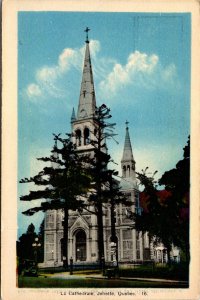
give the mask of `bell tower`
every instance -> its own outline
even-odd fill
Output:
[[[93,148],[90,143],[91,140],[94,140],[95,128],[95,123],[94,118],[96,105],[96,101],[94,85],[92,68],[89,45],[88,33],[90,29],[87,27],[85,30],[86,34],[86,38],[85,43],[86,43],[85,50],[85,55],[82,74],[82,78],[80,92],[78,109],[76,116],[73,108],[72,114],[71,121],[73,136],[73,142],[76,144],[77,148],[80,152],[85,151],[87,152],[92,150]]]
[[[126,178],[126,180],[134,181],[136,180],[135,171],[135,161],[133,155],[131,143],[129,133],[128,121],[126,121],[126,132],[124,146],[123,155],[121,161],[122,174],[122,178]]]

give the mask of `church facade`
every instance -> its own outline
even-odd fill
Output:
[[[80,92],[79,103],[76,114],[73,108],[71,119],[71,125],[73,136],[73,142],[76,143],[77,149],[80,153],[92,153],[93,149],[89,141],[94,139],[95,131],[95,121],[93,117],[95,112],[96,100],[88,37],[86,36],[85,54]],[[68,259],[73,258],[74,263],[93,263],[97,261],[98,257],[97,227],[98,229],[97,216],[86,211],[81,213],[71,211],[69,219],[68,244]],[[127,213],[127,208],[120,203],[116,208],[115,226],[116,230],[117,241],[118,263],[122,262],[140,261],[150,259],[150,251],[148,235],[137,231],[133,227],[133,221],[128,218]],[[44,261],[43,266],[61,266],[65,257],[63,250],[63,228],[62,224],[63,220],[63,214],[62,210],[50,210],[45,213],[44,242]],[[124,148],[121,161],[121,169],[122,173],[120,185],[122,191],[133,204],[128,209],[133,212],[140,211],[139,194],[135,172],[135,164],[129,132],[128,123],[127,121],[125,131]],[[113,261],[113,253],[111,247],[111,229],[110,206],[104,208],[103,215],[104,245],[105,261]]]

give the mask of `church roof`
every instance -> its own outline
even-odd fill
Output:
[[[126,122],[126,131],[125,140],[123,154],[121,162],[128,161],[134,161],[134,159],[132,149],[130,137],[129,133],[128,122]]]
[[[136,181],[133,181],[132,178],[122,178],[120,182],[120,184],[121,190],[126,191],[130,191],[138,188],[137,185]]]
[[[88,34],[89,28],[86,28],[86,34],[87,32],[86,41],[85,55],[84,62],[82,75],[82,79],[80,93],[78,110],[77,115],[77,120],[82,119],[89,118],[93,116],[95,112],[96,102],[94,85],[92,68],[89,45]]]

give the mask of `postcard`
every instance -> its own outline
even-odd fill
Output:
[[[144,1],[79,1],[47,1],[8,0],[3,2],[2,35],[2,225],[1,261],[2,269],[2,299],[91,299],[195,299],[199,297],[199,188],[199,70],[199,1],[164,1],[160,0]]]

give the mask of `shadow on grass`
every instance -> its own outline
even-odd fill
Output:
[[[141,288],[187,288],[188,286],[180,284],[181,283],[159,282],[139,281],[116,279],[107,279],[79,278],[72,278],[74,279],[66,278],[54,278],[41,276],[37,277],[25,277],[19,276],[18,281],[18,287],[23,288],[95,288],[118,288],[122,287]]]
[[[181,280],[188,281],[189,277],[189,268],[187,265],[183,264],[175,264],[170,266],[166,265],[159,264],[155,265],[154,264],[150,265],[143,265],[141,266],[120,268],[119,271],[119,276],[122,277],[128,277],[149,278],[153,278],[177,280]]]

